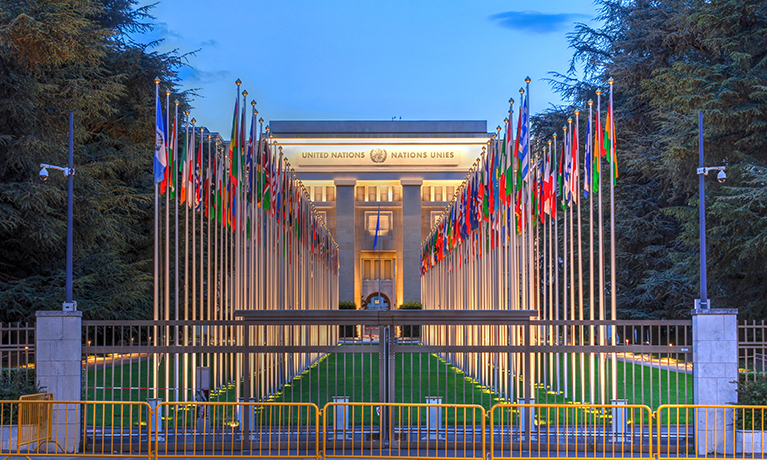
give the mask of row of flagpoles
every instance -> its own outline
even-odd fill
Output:
[[[154,162],[155,212],[154,320],[172,324],[154,331],[154,346],[245,345],[242,332],[237,333],[235,312],[239,310],[290,310],[335,309],[338,304],[338,247],[321,217],[316,211],[305,188],[265,129],[252,101],[248,109],[246,90],[241,92],[238,79],[230,143],[226,152],[224,143],[197,125],[188,112],[180,116],[177,101],[171,118],[170,92],[166,92],[164,117],[159,87],[161,81],[156,80],[156,136]],[[200,366],[209,367],[213,388],[235,387],[235,393],[265,397],[311,364],[318,356],[302,356],[287,363],[284,356],[205,353],[160,354],[154,353],[154,369],[164,369],[153,376],[153,396],[171,400],[189,400],[197,387],[195,370]],[[248,339],[263,345],[278,345],[282,338],[265,330]],[[259,370],[257,378],[243,379],[242,368]],[[249,382],[251,391],[241,392],[241,382]]]
[[[553,322],[548,326],[536,328],[529,340],[538,345],[615,344],[616,335],[610,326],[567,326],[563,321],[595,321],[616,320],[615,219],[614,187],[618,174],[615,150],[615,129],[612,109],[613,81],[609,81],[609,106],[602,125],[602,92],[596,91],[596,108],[590,100],[584,138],[580,136],[580,112],[576,111],[560,135],[553,133],[550,140],[531,138],[529,106],[529,82],[527,78],[514,133],[512,122],[513,99],[502,137],[499,128],[456,192],[422,244],[421,263],[422,301],[425,309],[531,310],[533,319]],[[509,400],[534,398],[539,386],[581,402],[604,403],[617,399],[615,354],[581,355],[577,364],[575,354],[550,353],[508,356],[485,355],[494,362],[476,364],[464,362],[465,357],[451,356],[449,360],[464,370],[475,367],[479,373],[472,376]],[[609,166],[609,252],[604,235],[604,220],[602,162]],[[500,332],[511,345],[521,345],[523,340],[519,329],[509,328]],[[483,337],[492,335],[489,330],[474,336],[472,345],[482,345]],[[610,256],[610,282],[605,281],[605,252]],[[523,375],[526,368],[534,375]]]

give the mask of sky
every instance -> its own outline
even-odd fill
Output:
[[[155,50],[165,52],[174,49],[187,56],[188,64],[180,73],[182,89],[195,91],[192,114],[198,124],[229,137],[238,77],[265,122],[272,120],[419,120],[487,120],[489,132],[507,116],[510,98],[516,99],[515,114],[525,77],[530,77],[530,104],[533,114],[562,102],[545,80],[553,72],[566,73],[572,53],[565,38],[577,21],[592,25],[597,10],[590,0],[540,0],[532,2],[489,0],[397,0],[379,1],[357,0],[280,0],[267,2],[260,0],[162,0],[150,11],[155,18],[155,30],[133,38],[139,41],[163,40]]]

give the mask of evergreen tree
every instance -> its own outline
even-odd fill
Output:
[[[617,145],[621,171],[616,207],[619,244],[619,305],[624,316],[683,316],[690,310],[699,291],[697,139],[697,113],[704,113],[706,166],[720,165],[724,159],[729,160],[727,184],[721,185],[707,177],[707,227],[709,291],[714,307],[737,307],[746,318],[765,318],[767,311],[767,228],[767,195],[764,185],[767,148],[762,132],[767,118],[767,4],[760,1],[649,1],[599,0],[601,27],[596,29],[580,23],[569,39],[575,51],[569,74],[554,76],[554,87],[577,106],[584,107],[596,87],[605,88],[607,78],[615,78]],[[581,81],[575,77],[581,68],[586,76]]]
[[[175,53],[159,54],[128,39],[126,33],[144,29],[149,18],[146,8],[135,8],[132,0],[34,0],[23,2],[0,0],[0,300],[2,321],[31,320],[36,310],[60,308],[64,295],[66,240],[66,180],[58,171],[50,170],[50,179],[44,184],[38,178],[40,163],[67,165],[67,113],[75,113],[74,297],[86,318],[136,319],[149,317],[152,307],[153,207],[152,160],[154,136],[154,78],[158,76],[172,92],[180,59]]]

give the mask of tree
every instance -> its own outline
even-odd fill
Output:
[[[51,179],[45,183],[38,181],[39,163],[67,164],[67,112],[75,113],[75,212],[74,291],[78,306],[87,318],[145,318],[150,314],[152,302],[152,254],[153,192],[151,174],[154,133],[154,78],[158,75],[170,91],[174,91],[181,58],[174,53],[160,54],[151,51],[151,46],[134,43],[124,34],[147,27],[142,21],[149,19],[147,8],[135,8],[130,0],[34,0],[26,2],[1,1],[0,15],[0,297],[2,321],[30,320],[36,310],[58,308],[63,299],[67,193],[64,178],[51,170]]]
[[[553,76],[554,87],[581,108],[597,87],[605,88],[607,78],[615,78],[617,141],[621,171],[618,199],[619,272],[624,274],[619,303],[624,315],[679,317],[687,314],[699,289],[697,167],[697,112],[704,113],[707,166],[729,161],[727,185],[707,180],[709,293],[715,307],[737,307],[746,318],[763,318],[767,312],[767,225],[767,197],[764,186],[767,145],[762,133],[767,119],[767,4],[759,1],[648,1],[600,0],[599,29],[580,23],[569,37],[574,53],[569,74]],[[581,68],[585,78],[575,77]]]

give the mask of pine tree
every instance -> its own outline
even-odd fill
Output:
[[[66,181],[58,171],[50,170],[50,179],[44,183],[38,181],[39,163],[67,165],[67,113],[75,113],[74,296],[87,318],[143,318],[152,311],[152,246],[153,192],[151,176],[154,112],[154,78],[158,75],[172,92],[180,59],[174,54],[158,54],[127,39],[126,33],[147,27],[142,21],[148,19],[146,8],[134,8],[133,1],[119,0],[42,0],[23,2],[1,0],[0,13],[0,295],[2,321],[32,319],[35,310],[59,308],[63,300],[66,241]]]
[[[618,201],[619,273],[626,274],[618,291],[623,315],[676,317],[688,314],[699,291],[697,137],[697,112],[704,113],[707,167],[729,161],[727,184],[721,185],[707,177],[707,226],[709,293],[715,307],[739,307],[743,317],[763,318],[767,312],[767,251],[763,242],[767,237],[764,172],[767,161],[767,146],[763,132],[767,117],[767,5],[760,1],[647,1],[599,0],[601,28],[579,24],[568,39],[575,50],[569,75],[554,75],[554,87],[582,108],[596,87],[607,88],[606,79],[614,78],[621,176],[617,192]],[[578,79],[577,69],[583,69],[586,78]]]

